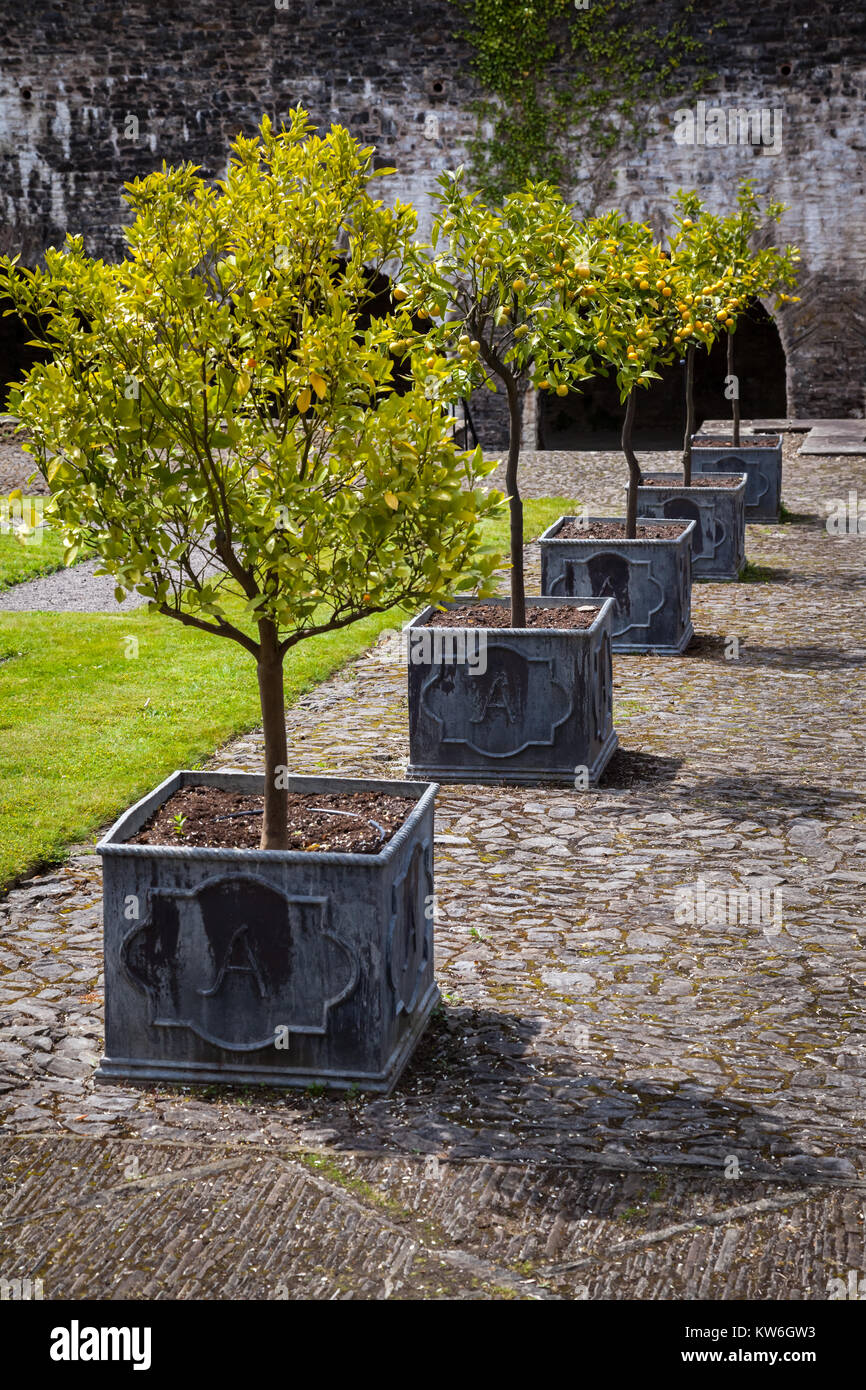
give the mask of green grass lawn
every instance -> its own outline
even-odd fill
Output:
[[[124,614],[0,613],[0,885],[63,857],[65,846],[88,838],[177,767],[198,767],[228,738],[260,724],[253,658],[234,643],[190,630],[171,620],[137,611]],[[287,704],[366,648],[384,628],[397,626],[404,617],[395,609],[340,632],[311,639],[290,653],[286,666]],[[532,538],[577,504],[560,498],[526,503],[525,535]],[[507,546],[507,518],[486,527],[490,543]],[[290,765],[302,767],[302,751],[290,749]],[[125,655],[133,648],[128,638],[137,639],[137,657]]]
[[[0,497],[0,590],[17,583],[53,572],[63,567],[63,555],[64,547],[61,539],[46,525],[41,528],[37,535],[24,542],[8,528],[8,503],[6,497]]]

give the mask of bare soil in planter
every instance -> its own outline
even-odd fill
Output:
[[[416,805],[415,800],[376,792],[316,793],[288,793],[289,847],[294,850],[376,854],[403,824]],[[228,791],[213,786],[181,788],[163,805],[128,843],[187,847],[258,849],[261,833],[264,796]],[[186,817],[179,831],[175,816]]]
[[[575,522],[567,522],[551,539],[580,539],[591,540],[600,539],[627,540],[625,522],[595,522],[582,527]],[[640,522],[637,527],[636,539],[648,540],[653,539],[676,540],[679,535],[671,525],[662,525]]]
[[[739,445],[733,446],[732,437],[708,436],[701,436],[693,441],[692,447],[706,447],[732,449],[761,448],[776,447],[775,442],[776,436],[750,436],[742,437]]]
[[[423,626],[457,628],[510,628],[512,624],[510,605],[496,605],[480,603],[475,605],[464,605],[432,615]],[[584,629],[589,627],[598,615],[599,609],[597,605],[584,606],[563,604],[550,607],[538,607],[527,605],[525,626],[535,628],[560,629]]]
[[[737,488],[740,484],[741,476],[732,477],[725,475],[705,474],[693,474],[689,487]],[[670,478],[663,475],[648,474],[644,476],[642,485],[673,487],[682,487],[682,475],[678,476],[677,480],[672,482]]]

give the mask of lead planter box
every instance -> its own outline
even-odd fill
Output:
[[[102,1081],[209,1082],[347,1088],[389,1092],[409,1058],[439,996],[433,977],[433,841],[435,784],[297,776],[289,779],[289,791],[318,793],[376,791],[412,798],[416,803],[407,820],[376,855],[329,852],[236,850],[128,844],[156,809],[181,787],[207,785],[261,795],[264,776],[243,773],[178,771],[112,825],[97,847],[104,863],[105,1053],[96,1076]]]
[[[433,776],[440,781],[584,785],[596,783],[618,744],[612,721],[611,601],[576,598],[564,602],[597,607],[597,615],[588,628],[447,628],[426,626],[437,609],[429,607],[405,627],[409,664],[410,776]],[[527,607],[563,607],[563,601],[532,596],[526,598]],[[455,598],[449,608],[479,602],[470,596]],[[483,602],[508,606],[508,599],[490,599]]]
[[[719,476],[737,480],[735,485],[684,486],[681,473],[661,473],[648,476],[638,490],[638,516],[656,519],[684,518],[696,522],[692,537],[692,572],[694,578],[710,580],[737,580],[745,565],[745,499],[747,479],[745,474]]]
[[[704,436],[697,435],[692,437],[692,469],[700,473],[745,473],[747,477],[745,504],[745,522],[774,522],[780,519],[782,471],[782,435],[769,435],[760,443],[761,436],[751,435],[737,448],[729,441],[706,444]]]
[[[560,538],[559,533],[567,523],[579,520],[572,516],[561,517],[540,537],[542,593],[560,596],[588,593],[613,599],[612,628],[613,651],[681,654],[695,635],[690,614],[691,592],[691,542],[695,521],[667,520],[652,523],[670,528],[670,539],[624,539]],[[623,518],[588,518],[588,525],[602,522],[623,525]]]

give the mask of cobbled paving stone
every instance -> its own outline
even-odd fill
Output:
[[[621,746],[598,790],[443,787],[437,800],[436,967],[445,1002],[391,1098],[336,1098],[238,1088],[92,1087],[102,1028],[100,877],[97,857],[77,851],[66,865],[13,889],[0,904],[0,1107],[5,1132],[48,1153],[58,1141],[192,1146],[202,1163],[209,1152],[318,1153],[382,1201],[395,1164],[411,1190],[423,1165],[438,1165],[460,1189],[473,1250],[460,1297],[499,1297],[501,1269],[529,1261],[537,1289],[514,1287],[508,1295],[573,1297],[824,1297],[793,1257],[808,1237],[820,1277],[864,1265],[861,1199],[843,1197],[865,1182],[862,1135],[866,1106],[866,856],[864,667],[866,663],[866,536],[835,537],[824,529],[825,503],[866,489],[866,459],[797,459],[798,437],[787,436],[784,496],[792,517],[779,525],[747,527],[750,583],[694,586],[695,643],[684,657],[614,657],[615,719]],[[297,703],[290,716],[290,763],[297,771],[400,777],[408,757],[404,671],[380,645]],[[624,464],[616,454],[541,454],[524,458],[524,495],[570,495],[603,515],[621,513]],[[764,890],[765,915],[759,923],[702,915],[701,885],[707,891]],[[487,1242],[476,1186],[493,1173],[508,1198],[499,1244]],[[251,734],[222,749],[210,766],[260,769],[261,739]],[[785,1277],[757,1275],[787,1230],[793,1264]],[[545,1189],[549,1221],[533,1233],[521,1193]],[[595,1265],[590,1231],[622,1252],[618,1275]],[[607,1188],[615,1205],[599,1226],[586,1208]],[[629,1183],[637,1194],[638,1245],[629,1245]],[[821,1250],[806,1217],[812,1201],[823,1204]],[[538,590],[538,547],[528,548],[529,590]],[[384,1296],[360,1271],[353,1296]],[[729,1208],[747,1213],[732,1225],[706,1213]],[[755,1253],[748,1276],[737,1274],[746,1246]],[[645,467],[672,466],[672,456],[648,455]],[[706,1201],[696,1236],[690,1202]],[[432,1245],[462,1248],[453,1230]]]

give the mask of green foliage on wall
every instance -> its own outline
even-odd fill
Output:
[[[688,32],[695,0],[681,0],[665,12],[666,25],[654,24],[646,0],[589,0],[585,9],[575,0],[451,0],[464,12],[465,26],[459,33],[474,49],[473,70],[483,93],[473,105],[479,123],[470,147],[469,164],[474,183],[486,199],[500,199],[529,180],[543,179],[570,189],[584,211],[592,211],[610,181],[610,159],[624,141],[646,134],[648,105],[674,95],[689,101],[706,81],[700,41]],[[690,74],[687,79],[681,70],[687,62]]]

